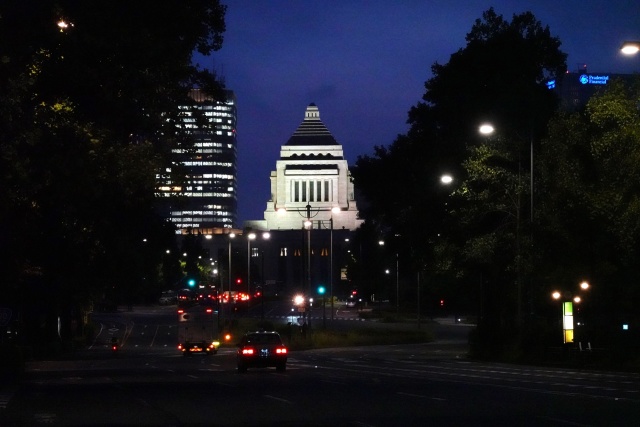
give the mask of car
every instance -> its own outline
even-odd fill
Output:
[[[346,304],[347,307],[356,307],[357,305],[357,301],[355,298],[351,297],[347,299]]]
[[[286,366],[288,354],[288,349],[284,344],[280,335],[274,331],[256,331],[246,333],[237,345],[237,369],[239,373],[244,373],[249,368],[258,368],[275,367],[277,371],[282,372],[286,371]]]

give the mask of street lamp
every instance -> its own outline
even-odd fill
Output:
[[[533,224],[533,186],[534,188],[533,177],[534,156],[533,149],[533,138],[531,134],[530,141],[530,220]],[[480,134],[487,136],[491,135],[495,132],[495,128],[490,123],[485,123],[480,126],[478,130]]]
[[[640,50],[640,41],[625,41],[622,45],[620,49],[621,53],[625,54],[626,55],[633,55],[637,54]]]
[[[447,174],[443,175],[442,175],[440,179],[441,183],[446,185],[452,183],[453,179],[453,177]]]
[[[237,236],[233,232],[228,234],[228,284],[229,298],[231,297],[232,279],[232,251],[231,244],[232,240]]]
[[[250,248],[251,244],[251,240],[253,240],[256,238],[256,234],[252,232],[247,235],[247,307],[249,304],[249,300],[251,293],[250,289],[251,289],[250,266],[250,262],[251,250]]]
[[[247,307],[249,304],[249,300],[251,297],[251,241],[257,239],[257,234],[253,232],[247,233]],[[267,232],[262,233],[262,238],[267,241],[270,237],[270,233]]]
[[[395,255],[396,257],[395,281],[396,287],[396,309],[398,315],[399,313],[399,256],[397,251]],[[390,270],[386,268],[385,272],[387,275],[390,274]]]
[[[484,135],[489,135],[493,133],[495,129],[494,128],[491,124],[487,123],[483,123],[485,124],[480,125],[478,130],[479,130],[480,133]]]
[[[334,313],[333,288],[333,238],[334,220],[333,215],[340,212],[341,208],[337,206],[330,208],[314,208],[308,203],[304,209],[292,209],[302,215],[304,211],[303,219],[303,227],[306,232],[306,287],[305,292],[311,292],[312,287],[311,278],[311,230],[313,227],[313,222],[318,221],[319,227],[325,227],[326,220],[316,220],[312,219],[321,212],[330,212],[330,217],[328,221],[330,225],[330,243],[329,280],[331,304],[331,320],[333,320]],[[284,213],[288,210],[285,208],[278,208],[278,212]]]
[[[574,295],[569,291],[562,293],[560,291],[554,290],[551,295],[554,300],[559,300],[563,297],[564,301],[562,303],[562,318],[563,340],[564,344],[574,342],[574,316],[573,303],[578,304],[582,302],[582,297],[579,295]],[[591,286],[587,281],[583,281],[579,284],[579,288],[584,291],[588,290]]]
[[[530,220],[531,230],[533,230],[534,195],[534,160],[533,135],[530,133]],[[517,292],[517,320],[519,327],[522,321],[522,281],[520,265],[518,263],[517,270],[518,277]],[[486,136],[491,135],[495,130],[491,124],[482,124],[479,129],[480,133]],[[516,206],[518,221],[517,226],[519,230],[520,225],[519,221],[520,215],[520,198],[518,194],[518,205]],[[520,263],[520,248],[519,231],[516,238],[517,240],[516,244],[518,249],[517,262]],[[518,173],[518,180],[520,180],[520,170]]]
[[[334,306],[333,283],[333,228],[334,230],[333,221],[333,214],[340,212],[341,209],[338,207],[334,207],[331,209],[330,224],[330,266],[329,270],[330,288],[330,292],[331,304],[330,302],[331,310],[331,319],[333,322],[334,316]]]
[[[323,307],[323,328],[326,328],[326,303],[325,292],[326,290],[324,286],[319,286],[317,290],[319,295],[322,297]]]
[[[305,312],[305,299],[303,295],[299,294],[295,295],[293,300],[294,304],[297,308],[298,314],[298,318],[302,317],[304,312]]]

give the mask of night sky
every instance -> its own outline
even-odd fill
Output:
[[[567,64],[570,71],[576,71],[586,63],[589,72],[630,73],[640,71],[640,56],[626,57],[618,52],[623,40],[640,40],[640,0],[518,0],[478,1],[474,0],[404,1],[324,0],[320,1],[286,0],[222,0],[228,6],[223,48],[208,58],[195,58],[202,67],[212,68],[224,76],[226,87],[236,93],[238,112],[238,227],[246,220],[262,219],[270,191],[269,175],[279,157],[279,151],[303,120],[306,106],[313,102],[319,107],[321,119],[342,147],[351,167],[359,155],[372,154],[374,145],[390,145],[397,135],[409,130],[406,122],[409,109],[420,101],[433,63],[448,63],[450,55],[466,45],[465,36],[482,13],[491,7],[510,22],[513,15],[530,11],[562,41],[561,50],[568,54]]]

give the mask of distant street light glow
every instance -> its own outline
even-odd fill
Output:
[[[494,127],[490,124],[482,124],[479,128],[479,132],[484,135],[488,135],[493,133],[494,131]]]

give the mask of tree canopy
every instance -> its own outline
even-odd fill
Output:
[[[451,174],[458,184],[464,180],[467,172],[463,164],[468,155],[467,147],[479,144],[482,140],[477,130],[482,121],[491,121],[512,152],[510,157],[516,160],[525,153],[531,137],[541,138],[547,121],[555,109],[556,100],[543,83],[544,78],[564,71],[566,54],[559,50],[560,41],[529,12],[516,15],[509,22],[490,8],[475,22],[466,38],[466,46],[453,54],[447,64],[433,64],[432,76],[425,84],[424,101],[411,108],[408,115],[409,130],[406,135],[401,135],[388,147],[376,147],[373,156],[364,155],[358,158],[353,174],[356,184],[370,204],[365,215],[380,224],[381,229],[407,239],[416,253],[425,252],[427,247],[445,233],[446,223],[444,204],[453,202],[449,197],[451,190],[442,186],[438,180],[443,173]]]
[[[501,352],[509,347],[516,353],[526,347],[557,342],[557,307],[551,304],[551,290],[559,290],[564,299],[576,294],[582,279],[593,284],[582,306],[588,327],[576,332],[578,339],[593,339],[604,345],[615,342],[620,322],[637,321],[636,307],[640,304],[640,209],[638,168],[640,139],[639,117],[640,81],[614,80],[592,97],[583,110],[571,113],[561,111],[554,93],[546,88],[545,79],[564,74],[566,55],[559,49],[560,41],[529,12],[514,16],[509,22],[490,9],[476,21],[466,39],[467,45],[452,55],[448,64],[434,64],[421,102],[409,111],[410,130],[387,147],[376,147],[373,155],[359,157],[353,175],[357,186],[369,203],[365,214],[374,231],[397,239],[395,252],[413,258],[412,272],[419,271],[432,278],[428,289],[453,296],[460,309],[478,313],[480,325],[474,340],[484,351]],[[444,171],[454,175],[454,184],[449,191],[438,186],[438,178]],[[477,128],[482,123],[491,123],[495,130],[491,135],[480,135]]]
[[[616,322],[630,321],[629,315],[636,313],[640,298],[640,177],[637,165],[640,160],[640,113],[637,106],[640,96],[640,80],[636,76],[634,84],[615,79],[590,99],[584,111],[568,114],[560,114],[550,122],[548,138],[543,141],[536,172],[539,176],[539,200],[540,226],[537,237],[545,252],[539,261],[540,270],[546,273],[539,278],[540,300],[548,296],[553,288],[567,292],[575,291],[578,280],[589,280],[593,285],[588,299],[593,317],[592,325],[601,325],[608,335],[612,329],[604,328]],[[609,340],[611,336],[598,336],[601,341]]]
[[[68,299],[88,300],[106,292],[125,292],[132,298],[151,281],[160,280],[159,262],[166,249],[175,245],[173,233],[154,212],[155,174],[170,165],[170,146],[189,142],[189,135],[180,125],[180,105],[190,105],[188,90],[198,86],[216,96],[222,87],[214,72],[193,64],[193,52],[208,54],[222,47],[225,7],[216,0],[177,1],[63,1],[6,0],[0,6],[0,179],[4,184],[0,190],[0,250],[3,296],[34,294],[40,292],[53,298],[50,302]]]

